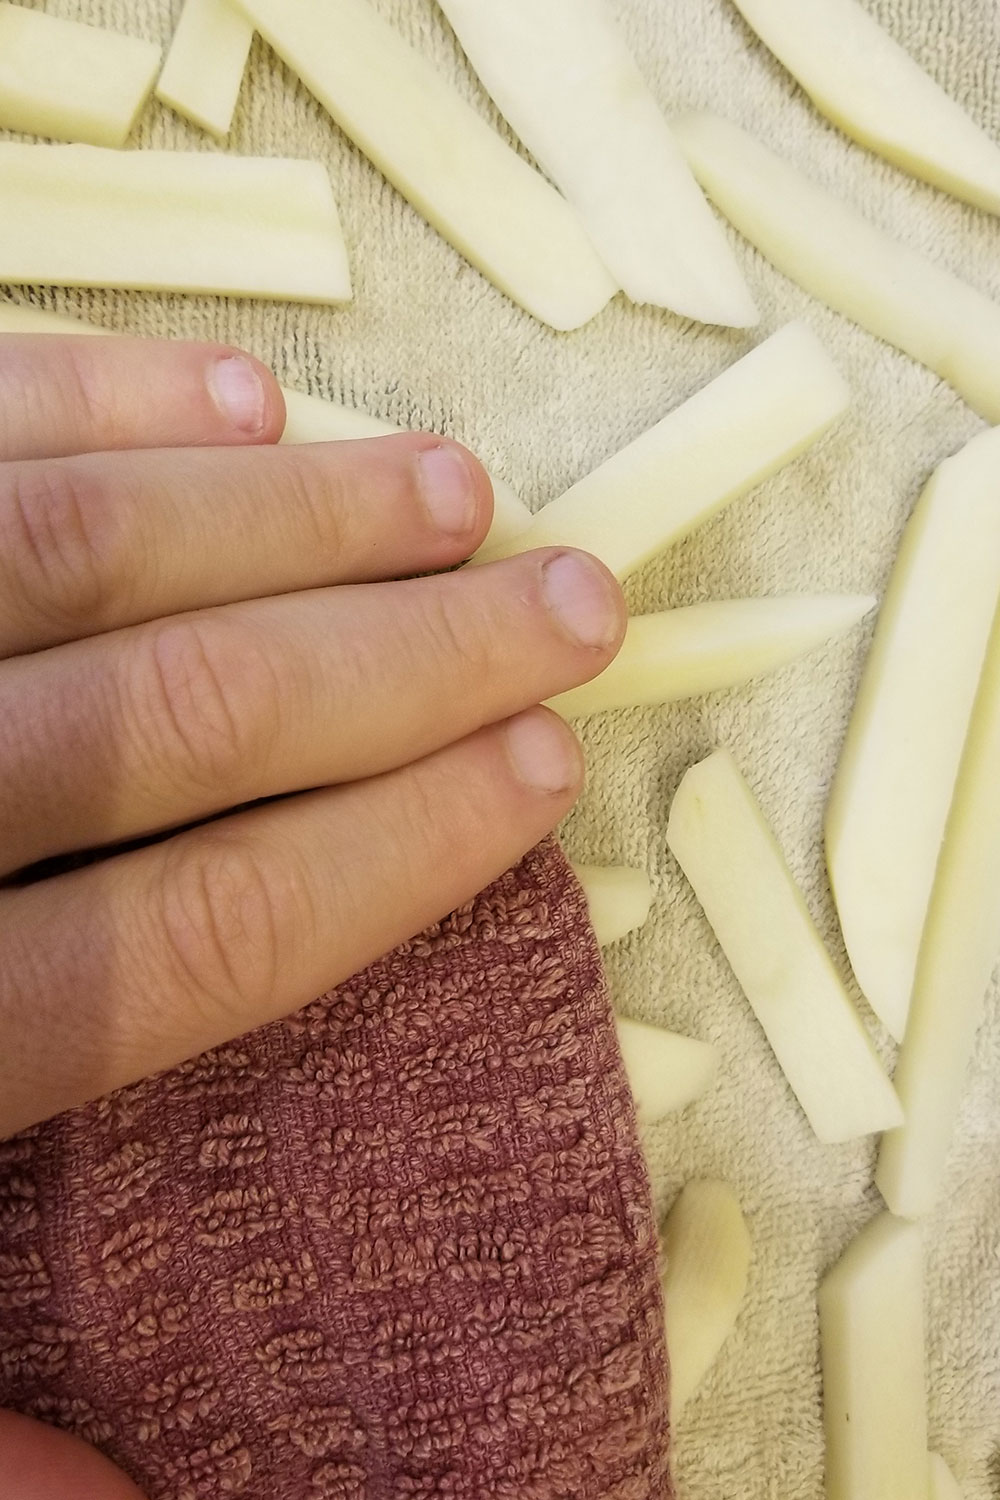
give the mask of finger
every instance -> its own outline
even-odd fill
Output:
[[[4,1473],[4,1500],[142,1500],[139,1490],[129,1479],[95,1448],[68,1433],[9,1411],[0,1413],[0,1472]]]
[[[162,1069],[297,1008],[467,900],[520,858],[563,817],[577,795],[582,773],[580,750],[568,728],[549,710],[536,709],[381,778],[272,803],[183,834],[156,846],[0,897],[3,965],[0,971],[0,1029],[7,1043],[0,1057],[0,1136]]]
[[[284,401],[274,376],[253,357],[222,345],[104,337],[0,335],[0,461],[40,459],[132,448],[157,448],[278,442],[284,425]]]
[[[249,450],[152,451],[0,465],[0,657],[20,654],[187,610],[344,582],[368,581],[448,568],[471,554],[486,535],[492,513],[490,480],[475,459],[459,446],[425,433],[371,440]]]
[[[624,605],[618,584],[602,565],[584,553],[535,551],[479,569],[402,582],[303,593],[175,618],[9,662],[0,667],[0,865],[6,873],[56,853],[84,849],[195,821],[255,799],[366,777],[402,765],[596,675],[612,659],[624,629]]]

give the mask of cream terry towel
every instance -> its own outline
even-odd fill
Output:
[[[619,298],[583,331],[557,336],[514,308],[434,234],[339,133],[308,94],[258,41],[230,140],[234,151],[311,156],[329,165],[350,246],[357,300],[344,310],[136,296],[60,294],[46,302],[128,331],[229,337],[271,362],[282,380],[408,425],[431,425],[464,439],[535,506],[557,494],[785,321],[803,316],[827,344],[856,393],[853,411],[816,449],[632,581],[631,602],[640,611],[708,599],[804,590],[882,591],[904,520],[930,470],[982,426],[960,399],[925,370],[818,306],[733,237],[764,319],[749,335],[695,327]],[[723,1176],[734,1185],[748,1214],[755,1242],[750,1292],[737,1332],[677,1431],[674,1456],[681,1500],[821,1500],[823,1455],[815,1298],[816,1280],[878,1204],[871,1183],[874,1143],[827,1149],[816,1143],[663,840],[668,802],[685,767],[721,742],[732,749],[770,815],[834,955],[847,970],[822,862],[821,816],[868,640],[861,633],[766,681],[705,700],[596,718],[585,726],[590,786],[563,832],[567,849],[577,860],[638,863],[651,871],[656,895],[650,924],[607,955],[612,990],[621,1011],[717,1042],[724,1059],[717,1088],[694,1108],[648,1132],[645,1141],[661,1208],[690,1176]],[[1000,298],[1000,222],[916,183],[840,136],[752,36],[729,0],[614,0],[627,34],[665,110],[705,107],[726,113],[911,244]],[[928,1228],[931,1442],[952,1464],[967,1500],[996,1500],[1000,1482],[1000,1011],[992,1001],[965,1101],[946,1200]],[[866,8],[1000,140],[1000,9],[994,0],[865,0]],[[432,0],[379,0],[380,7],[495,121]],[[180,0],[49,0],[45,9],[167,41]],[[155,104],[137,134],[138,145],[208,147],[207,137]]]

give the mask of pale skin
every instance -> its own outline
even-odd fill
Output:
[[[285,411],[275,378],[252,358],[224,346],[83,338],[0,336],[0,1139],[293,1011],[475,894],[555,827],[579,794],[584,769],[578,744],[562,720],[536,704],[593,678],[614,657],[624,635],[625,607],[613,575],[588,555],[550,547],[466,572],[442,572],[471,554],[487,534],[493,504],[487,474],[467,450],[430,434],[279,449]],[[0,1412],[0,1464],[8,1500],[134,1500],[139,1492],[98,1454],[43,1426]],[[79,868],[23,879],[40,860],[125,846]]]

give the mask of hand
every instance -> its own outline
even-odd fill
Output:
[[[0,896],[0,1137],[153,1072],[293,1010],[474,895],[556,825],[578,795],[583,770],[577,741],[556,716],[531,704],[594,677],[616,654],[625,624],[621,591],[602,565],[582,554],[548,549],[485,567],[413,578],[458,564],[484,539],[492,512],[489,479],[465,449],[427,434],[298,448],[274,446],[284,423],[280,388],[257,362],[215,346],[102,339],[0,338],[0,877],[61,855],[146,839],[142,845],[47,879],[8,880]]]

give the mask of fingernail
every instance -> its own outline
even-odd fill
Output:
[[[418,457],[419,482],[422,496],[435,528],[450,536],[462,536],[468,534],[475,524],[478,508],[476,489],[470,469],[460,451],[453,447],[445,445],[425,450]]]
[[[228,356],[216,362],[210,373],[209,384],[213,398],[220,411],[238,430],[251,434],[260,434],[264,425],[266,406],[264,386],[254,366],[240,356]]]
[[[547,793],[563,792],[574,786],[579,778],[581,757],[578,743],[562,721],[547,711],[533,710],[515,717],[505,727],[509,752],[518,778],[530,788]]]
[[[543,574],[543,591],[549,609],[567,634],[577,643],[592,648],[609,647],[617,637],[619,629],[619,603],[604,572],[583,553],[563,553],[544,565]]]

